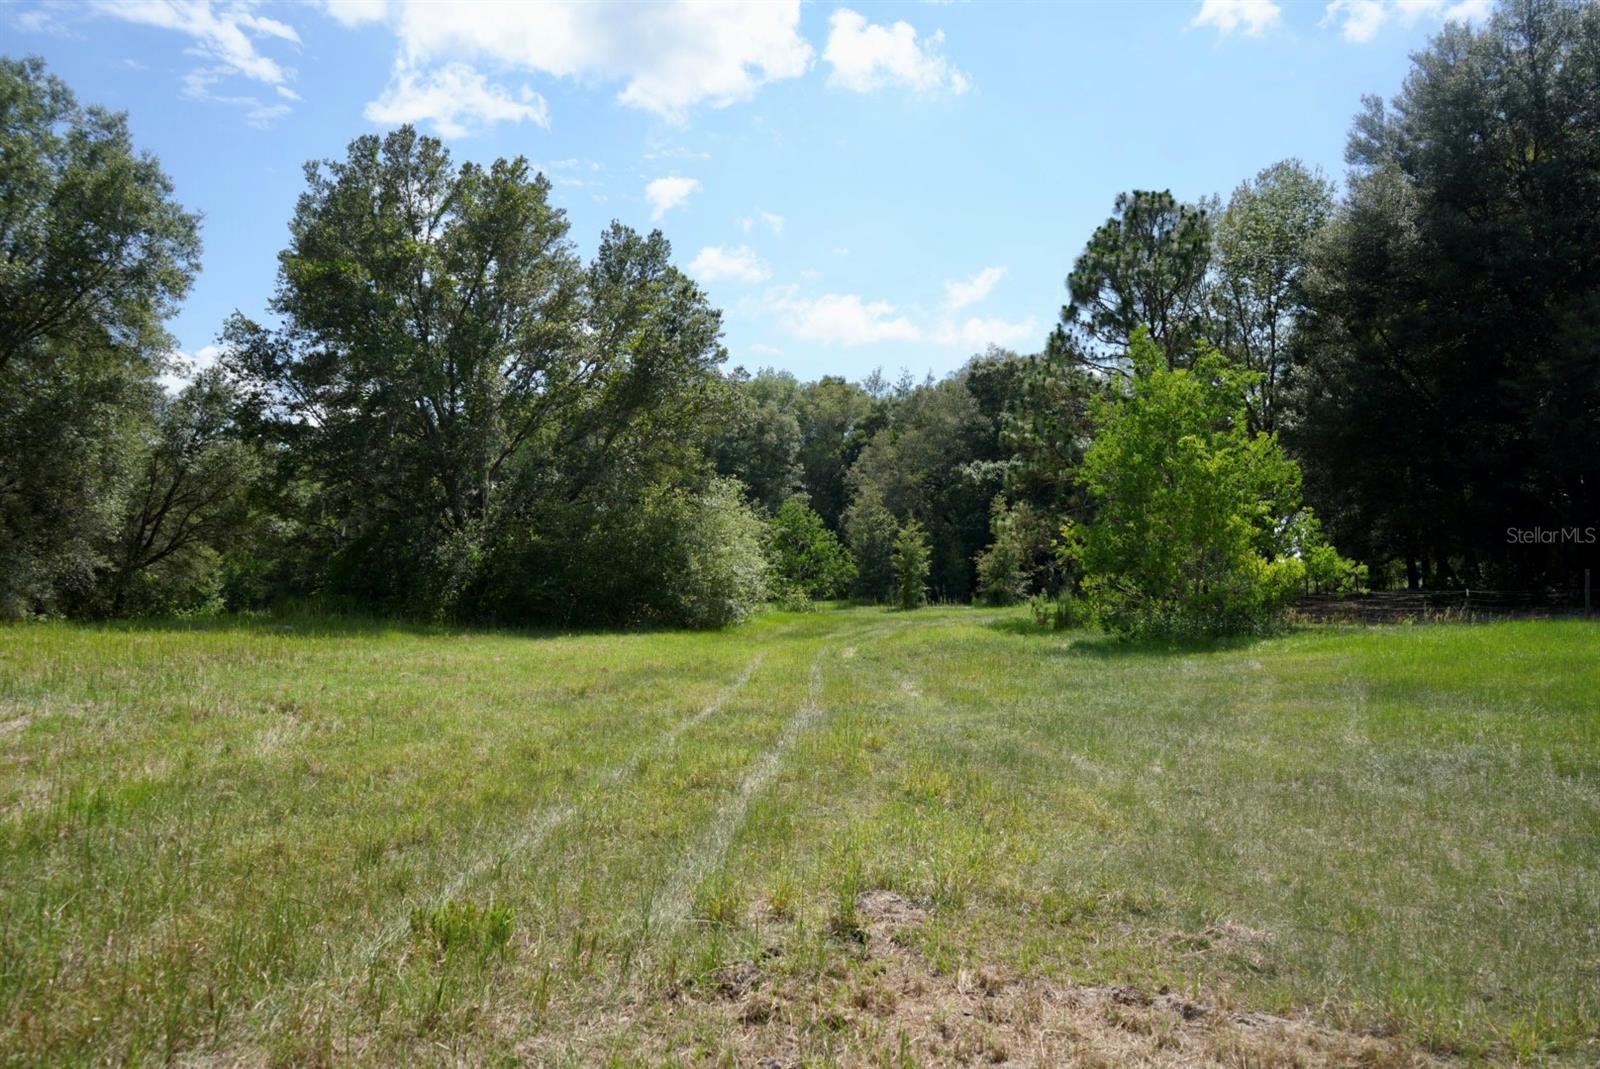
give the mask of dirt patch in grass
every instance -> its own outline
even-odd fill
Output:
[[[894,892],[873,889],[858,896],[856,910],[862,940],[855,966],[812,982],[748,961],[725,967],[713,989],[696,994],[695,1002],[726,1017],[726,1043],[741,1064],[777,1069],[802,1066],[821,1056],[842,1065],[938,1065],[1091,1066],[1416,1067],[1441,1064],[1434,1058],[1395,1038],[1343,1032],[1303,1019],[1245,1011],[1222,1002],[1125,987],[1060,984],[985,967],[939,974],[915,948],[915,930],[927,917],[917,904]],[[1255,946],[1266,940],[1266,934],[1232,926],[1205,933],[1205,940],[1235,948]],[[667,1051],[666,1057],[693,1057],[689,1051]]]

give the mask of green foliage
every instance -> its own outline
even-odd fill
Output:
[[[150,362],[170,344],[161,324],[188,291],[199,263],[198,219],[175,202],[172,183],[153,156],[134,150],[125,114],[81,107],[64,83],[46,73],[41,59],[0,59],[0,213],[5,267],[0,273],[0,375],[20,361],[49,362],[113,352],[123,362]]]
[[[173,343],[160,326],[188,290],[199,261],[197,217],[183,211],[155,157],[134,150],[125,115],[80,106],[69,89],[37,60],[0,59],[0,301],[0,615],[94,611],[102,606],[101,583],[127,491],[161,391],[154,379]]]
[[[1070,591],[1063,591],[1057,595],[1036,594],[1028,599],[1028,607],[1034,622],[1040,626],[1054,630],[1068,630],[1081,627],[1092,621],[1091,607],[1082,599]]]
[[[809,599],[828,599],[843,596],[856,576],[856,566],[848,551],[801,495],[796,495],[785,501],[771,521],[769,542],[774,581],[779,590],[794,592]]]
[[[991,519],[992,544],[977,557],[978,595],[992,605],[1010,605],[1027,596],[1030,583],[1027,558],[1028,554],[1018,517],[1006,504],[1003,497],[997,496],[992,504]]]
[[[244,386],[259,432],[285,456],[285,477],[312,488],[300,529],[320,542],[327,573],[306,578],[365,604],[430,617],[616,620],[659,617],[715,624],[739,616],[749,585],[742,541],[726,547],[732,566],[700,539],[710,531],[736,536],[744,521],[728,522],[721,489],[702,495],[701,425],[724,393],[718,379],[720,317],[693,282],[672,266],[670,246],[658,231],[645,237],[613,224],[587,269],[574,256],[564,215],[549,203],[549,183],[520,159],[454,166],[442,144],[405,126],[385,137],[357,138],[344,159],[309,166],[272,308],[286,323],[273,332],[238,317],[228,325],[229,364]],[[642,562],[695,565],[631,587],[619,582]],[[641,538],[664,526],[666,542],[641,554]],[[680,578],[685,588],[666,592],[661,584]]]
[[[718,479],[700,493],[669,492],[666,512],[674,567],[655,580],[665,585],[671,620],[695,627],[723,627],[744,621],[766,598],[768,590],[768,566],[763,551],[762,520],[743,502],[742,487],[734,480]]]
[[[1584,567],[1600,567],[1595,546],[1567,541],[1534,547],[1507,542],[1505,528],[1583,526],[1600,513],[1600,387],[1594,342],[1600,329],[1600,4],[1529,0],[1503,4],[1477,28],[1452,23],[1413,58],[1413,67],[1392,107],[1372,97],[1353,123],[1347,155],[1352,164],[1347,200],[1316,243],[1306,282],[1310,312],[1295,369],[1298,414],[1285,439],[1305,461],[1308,492],[1336,542],[1379,568],[1394,560],[1412,584],[1573,585]]]
[[[893,564],[893,549],[899,523],[877,496],[861,495],[852,503],[844,518],[846,532],[856,570],[856,579],[851,591],[856,597],[875,602],[888,602],[893,598],[895,583]]]
[[[943,380],[906,387],[888,409],[888,424],[874,435],[848,473],[853,496],[877,500],[898,517],[915,517],[926,531],[930,546],[930,583],[937,598],[964,599],[971,595],[974,581],[974,556],[988,541],[988,504],[1003,483],[1005,472],[997,428],[966,384],[971,368]]]
[[[1321,593],[1347,593],[1365,588],[1369,578],[1367,566],[1350,560],[1340,555],[1334,547],[1321,539],[1320,522],[1309,516],[1306,521],[1309,535],[1302,547],[1302,555],[1305,567],[1307,588],[1311,591]]]
[[[127,492],[119,530],[108,551],[105,597],[110,614],[183,611],[221,602],[220,551],[237,542],[251,520],[249,495],[263,468],[258,452],[238,436],[233,420],[235,397],[229,384],[218,369],[208,369],[173,398],[160,401],[156,423]]]
[[[718,628],[742,622],[766,600],[769,592],[765,524],[744,500],[744,488],[736,480],[717,478],[698,488],[667,483],[628,492],[610,509],[582,503],[546,515],[539,526],[523,525],[496,539],[483,551],[479,570],[462,593],[475,615],[492,619],[549,620],[588,625],[611,623]]]
[[[1083,572],[1083,585],[1100,625],[1122,636],[1198,637],[1256,631],[1269,626],[1302,588],[1307,573],[1303,554],[1317,544],[1317,530],[1302,506],[1300,472],[1271,435],[1249,433],[1244,402],[1254,376],[1235,368],[1216,352],[1202,352],[1192,369],[1170,370],[1151,339],[1139,332],[1129,355],[1136,371],[1125,398],[1098,406],[1099,432],[1084,461],[1084,479],[1098,509],[1092,521],[1064,529],[1065,552]]]
[[[1025,501],[1009,504],[1002,495],[996,495],[991,506],[992,544],[977,557],[977,595],[993,605],[1009,605],[1024,599],[1033,591],[1055,586],[1054,551],[1055,527],[1048,518]]]
[[[1169,191],[1136,190],[1116,196],[1113,216],[1094,232],[1067,279],[1070,303],[1062,310],[1058,336],[1079,330],[1098,348],[1082,357],[1093,367],[1123,369],[1119,354],[1126,353],[1138,328],[1145,327],[1170,368],[1187,363],[1194,341],[1202,333],[1206,276],[1211,254],[1211,223],[1205,207],[1178,202]]]
[[[1304,281],[1312,242],[1333,212],[1332,183],[1296,160],[1285,160],[1264,169],[1234,192],[1215,227],[1215,278],[1211,290],[1214,320],[1208,332],[1212,341],[1242,367],[1259,375],[1248,396],[1251,425],[1256,430],[1275,431],[1280,421],[1288,372],[1288,358],[1304,305]]]
[[[931,556],[925,530],[914,517],[901,525],[894,539],[891,558],[894,581],[894,597],[896,607],[906,610],[919,608],[927,602],[927,579],[930,568]]]
[[[882,405],[863,387],[835,376],[827,376],[804,386],[798,413],[801,432],[800,455],[804,489],[811,503],[831,529],[839,530],[851,496],[847,475],[866,444],[881,427],[885,418]]]
[[[720,474],[734,476],[746,485],[752,499],[769,511],[776,511],[803,484],[800,457],[802,434],[800,418],[803,395],[799,382],[791,373],[763,370],[751,378],[738,368],[729,378],[726,405],[707,444],[707,452]]]

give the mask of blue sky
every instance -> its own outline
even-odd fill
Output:
[[[609,220],[667,232],[679,264],[700,280],[723,313],[730,364],[859,377],[876,368],[945,374],[991,342],[1033,352],[1056,320],[1070,263],[1123,189],[1170,188],[1183,199],[1223,193],[1273,161],[1294,155],[1339,179],[1345,136],[1363,93],[1394,94],[1408,70],[1408,56],[1451,18],[1482,19],[1488,0],[1196,0],[1132,3],[511,4],[360,0],[283,4],[144,0],[127,3],[9,3],[0,12],[0,52],[42,55],[85,101],[128,111],[137,144],[158,154],[186,205],[203,213],[204,270],[172,329],[183,352],[203,360],[229,312],[263,315],[306,160],[340,156],[353,137],[408,121],[444,137],[457,159],[523,155],[550,175],[579,249],[588,256]]]

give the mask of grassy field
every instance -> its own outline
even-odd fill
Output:
[[[937,608],[908,614],[859,609],[766,617],[729,634],[516,635],[307,620],[0,628],[0,1060],[10,1063],[346,1064],[694,1063],[911,1065],[956,1062],[1279,1065],[1600,1060],[1600,627],[1573,621],[1306,632],[1218,649],[1169,651],[1036,631],[1016,612]]]

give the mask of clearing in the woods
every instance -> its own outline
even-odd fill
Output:
[[[1596,1058],[1600,1041],[1600,630],[1578,621],[1303,632],[1207,649],[1160,649],[1035,630],[1019,612],[951,608],[899,613],[860,609],[768,616],[731,633],[526,634],[292,619],[102,626],[35,624],[0,627],[0,1061],[247,1064],[726,1062],[741,1064],[1394,1064]]]

